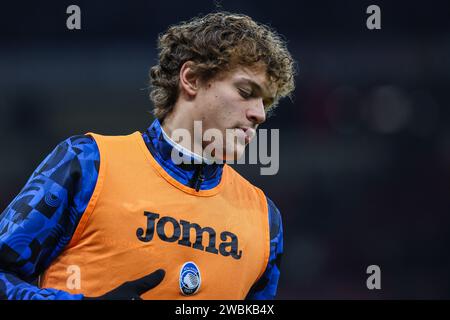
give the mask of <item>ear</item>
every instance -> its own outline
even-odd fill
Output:
[[[194,73],[193,68],[194,62],[190,61],[186,61],[181,67],[179,75],[180,79],[179,84],[180,82],[181,91],[188,95],[190,97],[194,97],[197,93],[199,86],[199,81],[198,76]]]

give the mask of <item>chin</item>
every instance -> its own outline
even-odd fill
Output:
[[[244,154],[246,146],[247,145],[244,145],[238,144],[235,148],[225,149],[223,152],[225,156],[221,160],[228,162],[231,161],[236,161],[240,159]]]

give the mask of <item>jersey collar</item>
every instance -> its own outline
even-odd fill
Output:
[[[170,139],[163,129],[157,118],[142,135],[145,143],[150,152],[155,159],[171,177],[186,186],[198,190],[208,190],[217,186],[220,182],[223,171],[223,164],[207,164],[204,159],[188,150]],[[186,163],[177,164],[172,161],[171,155],[174,147],[183,158],[190,161],[183,161]]]

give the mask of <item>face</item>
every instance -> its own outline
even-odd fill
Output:
[[[226,160],[237,160],[243,155],[246,146],[255,136],[257,127],[266,120],[266,109],[274,102],[275,88],[269,84],[264,67],[239,67],[219,77],[204,84],[200,87],[195,98],[196,112],[195,118],[202,121],[203,133],[212,128],[224,138],[219,141],[203,141],[203,148],[220,149],[223,151],[212,155],[217,159]]]

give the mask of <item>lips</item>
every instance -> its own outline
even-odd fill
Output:
[[[251,139],[255,136],[256,132],[256,130],[252,128],[247,128],[249,129],[245,130],[246,135],[249,136],[250,140]]]
[[[238,129],[243,131],[245,135],[245,142],[248,143],[250,142],[253,137],[254,137],[256,132],[255,129],[246,127],[240,127],[236,129]]]

